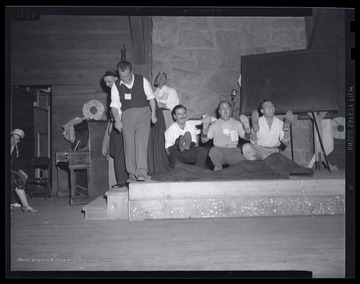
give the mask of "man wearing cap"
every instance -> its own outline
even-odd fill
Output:
[[[20,142],[25,136],[24,132],[20,129],[14,129],[11,133],[11,188],[11,192],[15,192],[18,196],[22,204],[22,210],[25,212],[37,212],[37,210],[34,210],[28,203],[25,191],[25,182],[28,177],[26,173],[20,169],[17,168],[16,164],[16,160],[19,155],[18,146],[17,146]]]
[[[144,181],[147,174],[147,153],[150,129],[150,118],[152,123],[157,123],[156,111],[156,103],[152,88],[148,80],[142,76],[133,74],[132,65],[129,61],[122,61],[117,64],[120,79],[113,84],[111,91],[111,102],[110,106],[115,120],[115,128],[119,131],[123,130],[124,139],[126,168],[129,175],[128,182],[137,181]]]
[[[117,187],[121,187],[125,186],[128,175],[125,164],[124,144],[123,133],[114,128],[114,121],[111,110],[110,113],[110,118],[107,126],[105,132],[103,140],[102,149],[102,154],[109,159],[109,182],[111,182],[111,169],[113,166],[114,172],[115,170],[116,183],[112,185],[112,188]],[[103,79],[107,87],[111,88],[115,82],[119,78],[115,70],[107,70],[104,75]]]

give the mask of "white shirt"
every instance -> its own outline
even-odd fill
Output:
[[[196,127],[191,123],[186,122],[185,127],[184,129],[181,129],[177,123],[178,122],[174,122],[164,133],[165,137],[165,147],[166,149],[174,145],[177,138],[181,135],[184,135],[188,130],[190,133],[192,138],[192,142],[196,143]]]
[[[154,93],[155,99],[156,97],[157,102],[166,104],[166,108],[170,110],[172,110],[175,106],[179,104],[179,100],[178,95],[175,89],[173,88],[171,88],[165,85],[161,89],[159,88],[156,89]]]
[[[245,132],[241,123],[241,122],[232,118],[226,121],[220,118],[216,121],[210,125],[209,130],[207,136],[209,139],[213,139],[214,146],[224,148],[236,148],[238,144],[239,137],[244,139],[245,135]]]
[[[268,147],[276,147],[280,145],[282,140],[284,136],[283,125],[283,121],[282,121],[276,117],[275,116],[272,123],[271,128],[270,128],[264,116],[261,116],[258,121],[259,127],[257,134],[258,139],[254,144],[258,144],[259,146]]]
[[[120,117],[121,111],[121,105],[119,93],[117,88],[115,84],[114,83],[111,89],[111,100],[110,107],[113,107],[117,109]],[[155,98],[153,93],[152,88],[148,80],[144,77],[143,78],[143,88],[148,101],[149,100]],[[123,84],[129,89],[131,89],[133,87],[134,81],[134,74],[132,74],[132,80],[131,84],[125,84],[124,82],[120,81],[120,85]]]

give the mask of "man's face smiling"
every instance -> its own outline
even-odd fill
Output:
[[[268,101],[264,102],[262,107],[262,111],[265,117],[271,117],[275,115],[275,108],[272,102],[271,101]]]
[[[113,84],[114,84],[117,79],[116,77],[112,76],[106,76],[105,78],[104,76],[104,81],[107,87],[111,88]]]
[[[182,108],[178,108],[180,109],[176,109],[175,113],[175,117],[176,121],[179,125],[185,125],[187,118],[186,110]]]

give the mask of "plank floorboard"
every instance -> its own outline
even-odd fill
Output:
[[[59,272],[74,271],[216,271],[229,270],[233,271],[256,270],[307,270],[313,272],[313,277],[329,278],[345,276],[345,215],[323,216],[267,217],[255,217],[199,219],[149,220],[134,222],[123,220],[85,220],[81,210],[83,206],[70,206],[66,197],[53,197],[50,201],[39,197],[30,200],[30,205],[39,210],[36,214],[24,213],[19,208],[14,208],[10,217],[11,236],[10,261],[12,271],[55,271]]]

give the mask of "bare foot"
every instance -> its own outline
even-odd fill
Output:
[[[254,110],[252,113],[251,119],[252,121],[252,127],[255,132],[257,132],[259,129],[258,118],[259,120],[259,114],[257,110]]]
[[[251,129],[250,131],[250,126],[248,118],[243,114],[241,114],[240,117],[240,121],[243,125],[246,133],[250,133]]]
[[[293,120],[293,114],[291,110],[289,110],[286,112],[285,119],[283,126],[283,131],[285,131],[289,130],[291,124]]]

